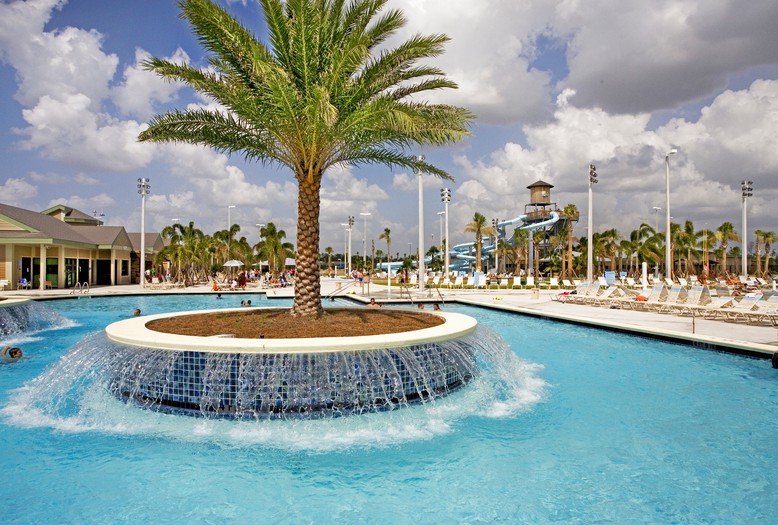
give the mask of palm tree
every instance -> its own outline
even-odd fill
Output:
[[[769,231],[765,231],[763,234],[763,241],[765,248],[765,261],[763,274],[767,275],[770,273],[770,269],[771,247],[776,241],[776,236],[775,232]]]
[[[166,260],[171,262],[176,268],[175,277],[177,281],[181,280],[184,268],[192,269],[195,274],[193,278],[207,275],[207,256],[211,251],[209,246],[211,242],[210,238],[207,239],[203,232],[194,226],[194,222],[190,221],[188,225],[183,225],[179,223],[175,223],[162,229],[161,233],[162,237],[168,240],[167,245],[158,254],[154,262],[158,264]]]
[[[715,238],[720,244],[722,261],[721,268],[726,276],[728,272],[727,267],[727,253],[728,243],[731,241],[739,242],[740,238],[737,234],[734,227],[731,222],[725,222],[720,225],[715,234]]]
[[[680,262],[682,258],[685,263],[684,274],[688,276],[690,273],[689,268],[691,263],[693,272],[697,273],[695,261],[700,257],[700,240],[704,235],[703,230],[695,231],[692,220],[686,220],[682,228],[680,226],[675,236],[676,260]]]
[[[513,231],[512,240],[515,244],[515,256],[516,260],[514,273],[518,275],[520,274],[522,257],[523,255],[526,261],[527,255],[529,235],[528,230],[517,228]]]
[[[475,272],[482,272],[482,259],[481,261],[483,237],[486,236],[497,236],[496,228],[487,225],[487,221],[486,217],[478,212],[474,212],[473,221],[465,226],[464,233],[475,233],[476,242],[475,240],[476,251]]]
[[[400,11],[393,9],[379,15],[389,0],[318,1],[308,0],[260,0],[268,31],[268,44],[258,41],[252,33],[212,0],[182,0],[178,3],[202,45],[212,53],[209,71],[156,58],[145,61],[146,68],[171,81],[181,81],[218,102],[217,108],[178,110],[154,117],[139,137],[141,141],[189,143],[208,146],[225,153],[239,153],[247,159],[289,167],[298,185],[298,231],[297,278],[292,315],[318,317],[322,312],[318,256],[320,233],[321,180],[327,169],[340,164],[379,164],[451,178],[445,171],[405,151],[410,145],[451,145],[468,135],[473,115],[465,109],[449,105],[425,103],[422,98],[427,91],[458,87],[427,61],[442,54],[447,35],[416,36],[395,48],[387,48],[386,41],[404,27],[406,20]]]
[[[331,267],[332,269],[332,254],[334,253],[334,249],[332,247],[328,246],[324,250],[327,256],[327,270],[329,274]]]
[[[514,248],[511,243],[504,239],[499,239],[497,243],[496,252],[500,258],[500,262],[502,263],[502,273],[504,274],[506,271],[506,259],[514,254]]]
[[[277,229],[274,223],[270,222],[260,229],[260,234],[261,240],[254,246],[259,257],[268,261],[271,273],[276,274],[284,269],[286,257],[294,257],[294,246],[290,243],[283,240],[286,236],[286,231]]]
[[[540,252],[541,244],[545,237],[545,231],[538,229],[533,232],[532,236],[534,252],[534,271],[533,275],[537,280],[540,276],[540,271],[539,267],[540,259]]]
[[[384,228],[384,232],[378,236],[379,240],[385,240],[387,244],[387,273],[390,284],[391,282],[391,271],[390,267],[391,259],[391,230],[388,228]]]
[[[758,229],[754,231],[755,240],[756,262],[756,266],[755,275],[761,275],[761,245],[763,241],[764,235],[764,231]]]

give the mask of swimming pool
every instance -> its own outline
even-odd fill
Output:
[[[78,341],[114,321],[128,317],[137,306],[145,313],[234,305],[240,299],[177,295],[80,299],[45,303],[73,322],[59,328],[18,338],[28,357],[22,362],[0,367],[0,438],[5,446],[0,461],[6,492],[2,521],[14,523],[97,523],[122,522],[213,523],[495,523],[765,523],[773,520],[773,497],[778,487],[778,377],[770,362],[471,307],[447,305],[446,309],[471,314],[509,341],[517,358],[505,364],[506,385],[495,388],[493,374],[440,402],[388,413],[315,421],[214,421],[140,411],[95,388],[73,406],[54,412],[38,410],[30,401],[31,382],[60,360]],[[250,297],[255,304],[269,304],[258,295]]]

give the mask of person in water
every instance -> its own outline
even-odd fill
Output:
[[[21,358],[23,354],[21,349],[18,347],[9,347],[7,344],[0,353],[0,356],[4,357],[7,360],[17,360]]]

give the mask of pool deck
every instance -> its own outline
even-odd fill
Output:
[[[560,290],[540,290],[538,298],[533,298],[532,290],[474,290],[468,289],[440,290],[440,296],[434,289],[421,292],[415,290],[410,293],[414,303],[440,303],[455,302],[515,312],[520,314],[628,332],[658,338],[686,342],[698,347],[725,350],[761,357],[771,357],[778,349],[778,328],[668,314],[564,303],[552,300]],[[355,288],[346,286],[347,280],[322,278],[322,296],[326,298],[332,294],[351,299],[357,303],[366,302],[373,296],[379,303],[401,304],[409,302],[408,292],[402,295],[396,286],[389,290],[386,286],[374,285]],[[205,285],[191,287],[183,289],[155,290],[144,289],[137,285],[93,287],[89,295],[99,296],[167,293],[214,293]],[[0,293],[7,297],[54,298],[74,298],[69,290],[13,290]],[[265,293],[270,298],[292,298],[293,288],[264,289],[250,288],[244,293]],[[221,292],[224,298],[245,292]]]

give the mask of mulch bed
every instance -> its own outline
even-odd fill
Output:
[[[244,311],[186,315],[151,321],[146,326],[151,330],[167,333],[196,336],[232,335],[238,338],[266,338],[273,339],[360,336],[401,333],[435,326],[445,323],[442,318],[434,315],[416,311],[403,312],[382,310],[377,308],[326,309],[324,314],[319,318],[312,319],[292,317],[287,309],[270,309],[248,308]]]

